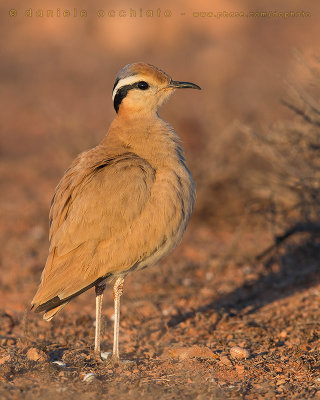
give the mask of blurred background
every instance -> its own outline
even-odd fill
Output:
[[[29,392],[29,398],[54,398],[63,391],[80,399],[93,398],[89,391],[112,394],[118,399],[134,385],[137,399],[147,392],[154,398],[194,398],[292,398],[292,392],[304,399],[320,393],[319,381],[320,219],[320,42],[320,1],[286,0],[214,0],[157,1],[43,0],[1,0],[0,7],[0,380],[0,398],[19,398]],[[109,369],[90,359],[94,333],[94,293],[92,289],[75,299],[49,324],[42,320],[40,314],[26,313],[38,285],[48,252],[48,216],[51,198],[61,177],[77,154],[99,144],[115,115],[111,97],[115,76],[124,65],[139,61],[154,64],[177,80],[195,82],[203,91],[179,91],[160,109],[160,116],[171,124],[183,140],[187,161],[197,186],[196,207],[181,245],[157,266],[129,275],[126,279],[121,309],[120,350],[124,358],[139,360],[139,369],[132,372]],[[112,289],[105,290],[102,349],[111,350],[113,308]],[[236,345],[250,349],[253,356],[246,360],[229,360],[230,348]],[[93,368],[100,380],[85,389],[77,384],[85,372],[92,372]],[[45,360],[64,360],[69,367],[59,373],[44,362],[35,363],[39,354]],[[186,361],[180,360],[177,346],[182,348]],[[210,353],[210,360],[202,360],[203,349]],[[169,397],[157,394],[165,385]],[[28,359],[29,346],[36,355]],[[258,16],[247,17],[250,12]],[[197,394],[207,391],[204,397]]]
[[[161,117],[171,123],[183,140],[188,163],[197,184],[198,198],[190,229],[201,227],[232,238],[234,234],[262,235],[265,241],[259,244],[261,249],[272,243],[273,232],[268,224],[276,209],[289,208],[297,204],[297,194],[284,184],[293,172],[302,182],[311,171],[299,175],[296,163],[299,147],[291,155],[292,143],[286,139],[279,144],[276,139],[293,136],[287,132],[297,131],[304,118],[284,103],[296,104],[304,90],[311,90],[319,101],[319,94],[315,86],[316,66],[319,61],[319,2],[298,0],[270,1],[184,1],[172,2],[88,1],[4,1],[0,5],[1,47],[0,76],[1,83],[0,106],[1,129],[0,134],[1,250],[1,284],[3,296],[12,294],[12,287],[21,292],[19,299],[10,300],[10,307],[23,308],[21,300],[28,302],[36,286],[47,254],[48,212],[54,189],[63,173],[77,154],[99,143],[115,115],[111,98],[112,87],[118,71],[127,63],[142,61],[156,65],[177,80],[194,82],[203,88],[202,92],[185,91],[176,93],[160,111]],[[294,17],[234,17],[233,12],[300,12]],[[224,13],[222,18],[212,17],[210,13]],[[251,246],[251,253],[257,246],[255,241]]]

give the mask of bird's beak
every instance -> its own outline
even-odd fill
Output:
[[[168,86],[172,88],[191,88],[201,90],[201,88],[197,85],[193,83],[188,82],[172,81],[171,81]]]

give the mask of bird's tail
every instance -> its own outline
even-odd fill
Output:
[[[51,321],[51,319],[69,303],[69,301],[66,301],[66,302],[56,307],[45,312],[43,316],[43,319],[47,321]]]

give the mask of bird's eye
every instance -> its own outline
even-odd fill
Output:
[[[137,85],[139,89],[143,90],[147,90],[149,88],[149,84],[148,83],[144,81],[139,81]]]

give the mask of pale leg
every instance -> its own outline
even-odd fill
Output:
[[[113,354],[113,359],[119,360],[119,333],[120,311],[120,298],[123,292],[123,288],[124,278],[122,277],[118,277],[114,285],[113,291],[114,299],[114,333]]]
[[[99,285],[95,286],[96,300],[96,316],[95,337],[95,352],[100,358],[100,345],[101,325],[101,315],[102,307],[103,293],[105,289],[106,285],[102,284],[103,285]]]

